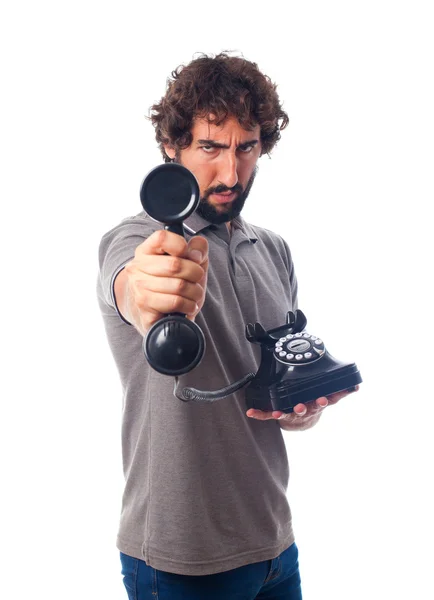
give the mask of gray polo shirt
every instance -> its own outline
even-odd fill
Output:
[[[147,363],[142,352],[142,336],[118,315],[113,294],[114,277],[132,259],[136,247],[160,226],[143,212],[125,220],[102,237],[99,251],[100,271],[98,283],[98,297],[108,339],[119,373],[123,390],[122,445],[125,482],[117,544],[121,552],[146,561],[152,568],[187,575],[201,575],[217,573],[276,557],[294,542],[290,510],[286,495],[289,473],[286,450],[280,426],[276,420],[259,421],[246,417],[244,390],[210,404],[184,403],[173,396],[174,378],[154,372]],[[214,226],[195,213],[184,222],[189,233],[205,236],[209,243],[209,273],[205,304],[196,319],[206,338],[206,352],[199,366],[179,379],[181,385],[206,390],[219,389],[258,369],[261,348],[248,342],[245,336],[245,323],[258,321],[267,329],[284,324],[287,311],[297,309],[297,285],[289,248],[280,236],[265,229],[248,224],[240,217],[234,221],[231,237],[225,225]]]

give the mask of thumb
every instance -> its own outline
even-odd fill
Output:
[[[189,242],[187,248],[187,255],[190,259],[199,264],[204,268],[207,268],[208,262],[208,241],[204,238],[200,236],[194,236]]]

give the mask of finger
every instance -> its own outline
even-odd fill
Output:
[[[141,244],[136,248],[136,255],[157,255],[168,254],[172,256],[182,256],[186,253],[187,247],[187,242],[184,237],[169,231],[163,229],[156,231],[152,234]]]
[[[295,406],[294,407],[293,411],[296,416],[304,416],[307,412],[307,406],[304,404],[300,403]]]
[[[328,405],[328,401],[326,397],[322,397],[313,402],[309,402],[305,404],[300,403],[294,407],[294,412],[296,416],[303,417],[307,415],[310,416],[316,414],[320,412]]]
[[[324,396],[319,398],[315,400],[315,402],[317,406],[320,410],[323,410],[328,404],[328,398]]]
[[[177,256],[167,255],[162,256],[158,255],[149,255],[143,254],[134,263],[134,267],[140,271],[148,275],[152,275],[156,277],[168,277],[184,279],[193,283],[198,283],[203,279],[204,273],[204,268],[191,260]]]
[[[195,236],[188,241],[187,252],[187,256],[192,260],[203,266],[208,263],[208,241],[204,238],[200,236]]]
[[[199,236],[195,236],[189,241],[187,253],[188,257],[196,262],[204,269],[203,276],[198,282],[205,290],[207,286],[207,278],[209,263],[208,244],[207,240]]]
[[[137,281],[137,289],[142,291],[144,295],[149,292],[154,292],[175,295],[197,302],[202,298],[204,291],[202,286],[198,283],[192,283],[184,279],[179,278],[159,277],[142,274],[139,281]]]
[[[146,309],[149,310],[165,314],[170,313],[181,313],[187,315],[193,315],[198,311],[198,306],[196,302],[179,296],[170,294],[153,293],[147,298]]]
[[[272,412],[268,411],[263,411],[256,409],[249,409],[246,413],[247,417],[254,418],[258,420],[268,420],[273,419]]]

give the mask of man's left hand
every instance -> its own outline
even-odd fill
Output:
[[[310,428],[318,422],[322,412],[327,406],[335,404],[354,391],[358,390],[360,386],[356,386],[355,390],[347,390],[319,398],[306,404],[297,404],[294,408],[294,412],[290,413],[285,413],[281,411],[263,411],[255,409],[250,409],[246,412],[247,416],[259,420],[268,420],[273,419],[278,420],[282,429],[287,430],[305,430]]]

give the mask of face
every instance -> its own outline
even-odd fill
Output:
[[[191,130],[193,138],[191,145],[178,153],[168,145],[164,147],[169,157],[175,160],[190,170],[196,177],[199,184],[201,200],[197,212],[210,222],[218,224],[229,221],[239,215],[253,183],[257,168],[256,164],[261,152],[260,129],[259,124],[251,131],[245,130],[235,118],[228,118],[225,123],[219,126],[214,125],[203,119],[196,119]]]

